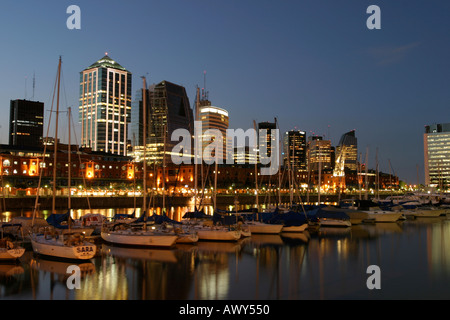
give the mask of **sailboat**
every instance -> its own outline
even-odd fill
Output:
[[[68,208],[67,212],[62,214],[58,214],[52,213],[46,220],[49,224],[53,226],[63,233],[70,233],[74,231],[82,232],[86,236],[91,236],[94,231],[94,227],[83,224],[76,220],[74,221],[71,216],[71,210],[72,212],[71,203],[71,165],[72,167],[71,156],[72,151],[71,148],[71,109],[69,106],[68,111],[68,129],[69,133],[68,138],[68,177]]]
[[[120,224],[105,225],[101,233],[101,237],[104,241],[115,244],[134,246],[170,247],[174,245],[179,237],[175,234],[166,233],[158,231],[156,228],[147,226],[146,198],[147,192],[146,149],[146,129],[147,125],[146,118],[146,96],[145,91],[147,87],[145,77],[143,77],[143,113],[144,123],[143,127],[144,145],[143,170],[143,214],[142,216],[143,224],[137,223],[139,224],[130,223],[126,224],[118,223]],[[166,130],[164,130],[164,135],[166,134]]]
[[[283,226],[282,224],[272,224],[259,221],[259,216],[258,212],[259,212],[258,179],[257,164],[255,161],[255,185],[256,207],[256,219],[249,220],[245,220],[243,225],[253,234],[278,234],[282,232]],[[257,122],[253,121],[254,128],[256,132],[256,123]],[[255,145],[254,147],[255,149],[259,146]],[[278,171],[280,168],[280,163],[279,165]],[[245,214],[242,216],[246,216]]]
[[[198,235],[199,240],[216,241],[238,241],[241,237],[241,230],[232,226],[214,225],[213,220],[204,220],[197,224],[190,225],[190,230],[196,231]],[[214,179],[213,210],[216,214],[217,210],[217,186],[218,164],[218,153],[215,149],[215,164]]]
[[[13,240],[8,237],[4,237],[4,228],[15,227],[19,227],[21,230],[21,225],[19,224],[20,225],[7,224],[5,223],[0,226],[1,230],[0,247],[0,261],[11,260],[15,260],[21,257],[25,252],[25,248],[12,241]]]
[[[39,227],[35,228],[34,223],[35,218],[39,192],[37,193],[35,210],[33,212],[33,228],[30,235],[31,242],[34,253],[41,255],[49,256],[57,258],[67,259],[84,260],[93,258],[95,256],[97,249],[96,245],[86,240],[83,233],[72,231],[65,233],[59,232],[52,226]],[[57,103],[54,144],[53,184],[53,196],[52,213],[55,214],[56,192],[56,177],[57,157],[58,135],[58,125],[59,103],[60,88],[61,66],[61,57],[60,57],[58,66],[57,85]],[[70,229],[70,218],[69,220],[69,231]],[[45,155],[45,147],[44,149],[44,157]],[[40,174],[42,175],[42,170]]]

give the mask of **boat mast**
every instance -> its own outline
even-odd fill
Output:
[[[255,161],[255,186],[256,204],[256,208],[258,213],[259,211],[259,197],[258,192],[259,194],[258,185],[258,178],[257,165],[258,161]],[[257,150],[257,146],[258,134],[256,134],[254,147],[255,151]],[[255,119],[253,122],[255,132],[257,132]],[[266,138],[267,140],[267,137]]]
[[[68,107],[68,128],[69,132],[68,141],[68,208],[70,212],[71,210],[71,128],[70,124],[71,120],[71,107]]]
[[[56,118],[55,127],[54,148],[54,154],[53,175],[53,184],[52,213],[55,214],[56,212],[56,178],[57,158],[58,136],[58,129],[59,107],[60,85],[61,63],[61,56],[59,59],[58,70],[58,74],[57,95],[57,101]]]
[[[166,139],[167,123],[166,123],[163,128],[164,132],[163,133],[163,140],[164,138],[163,145],[163,169],[162,167],[163,175],[163,188],[162,192],[163,198],[162,213],[166,212],[165,211],[165,185],[166,179],[165,175],[166,159]]]
[[[278,205],[281,205],[281,162],[282,156],[281,147],[278,147],[278,150],[275,150],[279,153],[278,170]],[[275,118],[276,128],[277,129],[279,130],[279,125],[277,119],[278,118]],[[280,139],[281,139],[279,136],[278,146],[282,145],[281,144]]]
[[[147,161],[146,157],[147,143],[147,119],[146,92],[146,79],[143,75],[142,80],[143,78],[143,88],[142,92],[143,100],[143,140],[144,144],[143,159],[143,213],[141,214],[146,214],[146,206],[147,184]]]
[[[195,129],[194,130],[194,182],[194,211],[197,210],[198,188],[198,156],[198,150],[197,150],[199,145],[197,141],[199,137],[197,137]],[[195,112],[195,116],[194,123],[198,121],[198,117],[200,102],[200,90],[198,86],[196,92]]]
[[[365,200],[368,200],[368,156],[369,150],[367,146],[366,150],[365,165]]]
[[[321,153],[321,149],[319,144],[317,140],[316,148],[317,146],[318,150],[319,163],[318,168],[318,204],[320,207],[321,187],[321,176],[322,168]]]

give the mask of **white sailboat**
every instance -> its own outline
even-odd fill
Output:
[[[144,121],[143,129],[144,143],[143,172],[144,170],[143,181],[143,213],[144,223],[141,225],[137,225],[132,223],[128,224],[116,224],[105,226],[101,233],[101,237],[104,241],[114,244],[136,246],[170,247],[174,245],[179,237],[175,234],[165,233],[152,228],[147,228],[146,215],[146,197],[147,193],[146,174],[146,160],[146,121]],[[146,119],[146,96],[145,91],[147,87],[145,77],[143,77],[143,118]],[[166,133],[166,128],[164,128],[164,136]]]
[[[52,226],[42,228],[44,229],[37,232],[33,232],[31,236],[31,241],[33,250],[36,254],[66,259],[86,260],[94,257],[97,249],[96,245],[90,242],[85,240],[83,233],[58,233]]]
[[[40,227],[35,226],[34,222],[38,200],[38,196],[37,195],[35,209],[33,213],[33,228],[30,235],[31,242],[34,253],[41,255],[49,256],[57,258],[83,260],[90,259],[95,256],[97,249],[96,245],[90,242],[85,240],[83,233],[78,232],[58,233],[52,226]],[[57,103],[54,144],[53,184],[53,198],[52,213],[55,213],[56,185],[57,150],[58,142],[58,125],[59,103],[60,82],[61,70],[61,59],[60,57],[58,66],[57,87]],[[42,174],[41,170],[39,181],[39,186]],[[70,218],[69,220],[69,230],[70,228]],[[45,148],[44,150],[44,157],[45,155]]]

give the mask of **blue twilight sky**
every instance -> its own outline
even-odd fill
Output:
[[[449,107],[450,97],[450,2],[439,0],[370,0],[202,0],[112,1],[90,0],[18,1],[2,0],[0,6],[0,57],[1,65],[0,88],[0,143],[8,143],[9,103],[11,99],[33,98],[33,73],[36,79],[34,99],[46,103],[45,109],[49,111],[59,56],[63,58],[63,79],[62,108],[72,107],[77,118],[79,86],[79,72],[107,54],[133,73],[133,93],[142,86],[141,76],[146,75],[149,84],[166,80],[185,86],[193,106],[196,86],[203,87],[206,70],[206,87],[213,105],[227,109],[230,114],[230,128],[251,128],[254,121],[272,121],[277,116],[282,131],[296,128],[307,132],[327,136],[335,146],[343,133],[356,128],[359,151],[364,156],[369,149],[369,166],[374,168],[376,149],[381,171],[389,172],[389,158],[396,174],[408,183],[417,183],[417,165],[423,183],[423,125],[450,121]],[[381,30],[370,30],[366,27],[367,7],[374,4],[381,8]],[[70,30],[66,27],[67,7],[73,4],[81,8],[81,30]],[[60,136],[65,142],[67,134],[61,132]]]

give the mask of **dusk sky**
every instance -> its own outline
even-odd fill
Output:
[[[73,107],[74,118],[78,120],[79,72],[104,56],[105,52],[133,74],[133,95],[142,85],[141,76],[145,75],[149,84],[165,80],[184,86],[193,107],[196,85],[203,87],[206,70],[206,87],[212,104],[230,111],[230,128],[252,128],[253,122],[272,121],[277,116],[282,131],[296,129],[325,136],[336,146],[342,134],[355,128],[358,141],[358,152],[364,155],[369,148],[369,167],[375,168],[375,156],[377,147],[380,170],[389,172],[388,159],[400,179],[412,184],[416,184],[418,164],[420,183],[424,181],[423,162],[423,141],[424,125],[450,122],[450,1],[310,0],[240,0],[80,1],[20,1],[2,0],[0,10],[0,60],[2,64],[0,83],[0,143],[8,144],[9,114],[10,100],[27,98],[44,102],[48,120],[59,55],[63,62],[63,82],[61,108]],[[81,30],[69,30],[65,24],[69,16],[65,11],[72,4],[81,8]],[[371,4],[381,8],[381,29],[368,30],[365,22],[371,15],[365,12]],[[68,133],[61,132],[60,136],[65,143]],[[36,80],[33,98],[33,73]]]

